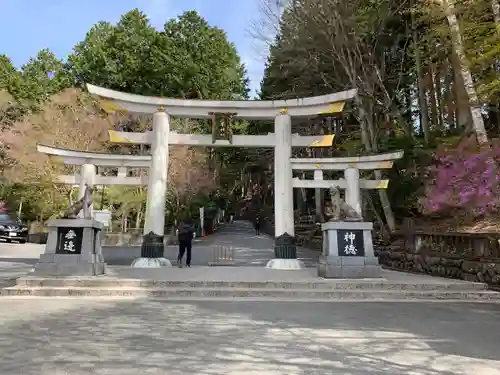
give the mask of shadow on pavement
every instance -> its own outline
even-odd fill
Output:
[[[315,303],[312,309],[310,303],[276,302],[257,303],[253,302],[189,301],[180,302],[150,299],[129,300],[51,299],[17,299],[3,302],[10,307],[0,310],[0,372],[4,375],[79,374],[182,374],[186,375],[215,374],[282,374],[419,375],[498,374],[500,312],[497,306],[485,304],[395,303]]]

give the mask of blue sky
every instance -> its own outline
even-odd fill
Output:
[[[76,43],[84,39],[86,33],[92,25],[101,20],[117,22],[122,14],[136,7],[148,14],[153,26],[161,29],[166,20],[176,16],[187,10],[196,10],[212,25],[218,26],[227,32],[229,40],[235,43],[241,57],[247,66],[252,92],[259,88],[263,70],[265,55],[265,46],[250,35],[259,17],[259,0],[0,0],[0,54],[7,54],[18,68],[25,63],[41,49],[48,48],[60,58],[64,58],[69,54]]]

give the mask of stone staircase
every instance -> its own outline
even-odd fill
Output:
[[[500,293],[487,290],[487,285],[480,283],[474,283],[423,276],[407,275],[391,271],[384,271],[384,279],[340,280],[326,280],[315,277],[315,270],[287,271],[278,272],[256,267],[243,269],[236,267],[225,267],[223,272],[216,272],[212,267],[196,267],[189,269],[172,269],[156,275],[157,279],[125,278],[119,277],[119,271],[110,272],[111,276],[94,277],[50,278],[25,277],[17,280],[17,285],[0,290],[0,294],[4,296],[82,297],[137,297],[174,298],[235,298],[272,300],[281,299],[312,301],[317,300],[431,300],[500,301]],[[154,270],[147,270],[143,276],[155,277]]]

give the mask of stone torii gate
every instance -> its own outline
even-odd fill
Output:
[[[67,165],[79,166],[81,170],[73,175],[61,175],[57,176],[57,183],[79,187],[78,195],[78,199],[82,198],[84,194],[86,185],[90,186],[99,185],[128,185],[135,186],[147,185],[147,176],[128,176],[128,168],[143,169],[149,169],[151,162],[151,156],[122,155],[94,152],[80,151],[39,144],[37,144],[37,151],[47,155],[53,159],[61,162]],[[103,176],[98,174],[96,167],[118,168],[118,172],[116,176]],[[91,204],[90,211],[91,213],[93,208]]]
[[[291,158],[292,170],[314,170],[314,180],[294,178],[292,183],[294,188],[321,188],[326,189],[337,187],[346,191],[345,201],[361,215],[361,200],[360,189],[386,189],[389,183],[389,179],[377,180],[359,179],[359,170],[389,169],[393,167],[393,162],[403,157],[403,151],[390,153],[358,157],[316,158]],[[148,184],[148,175],[128,176],[127,169],[132,168],[149,169],[151,162],[151,155],[130,155],[80,151],[39,144],[36,150],[68,165],[80,166],[80,172],[73,175],[61,175],[57,177],[57,181],[62,184],[79,186],[79,200],[83,194],[86,185],[117,185],[144,186]],[[344,170],[344,179],[332,180],[323,180],[323,170]],[[118,168],[117,176],[101,176],[96,171],[96,167]]]
[[[80,173],[73,175],[61,175],[57,177],[58,181],[63,184],[74,185],[78,185],[81,190],[85,190],[85,183],[91,186],[96,185],[147,185],[147,176],[134,177],[128,176],[127,169],[133,168],[138,169],[149,169],[151,162],[151,155],[138,155],[114,154],[73,150],[40,144],[37,144],[37,151],[47,155],[56,160],[68,165],[80,166]],[[118,168],[118,172],[117,176],[103,176],[97,174],[96,167]]]
[[[345,189],[345,201],[351,207],[362,217],[362,206],[361,189],[387,189],[390,180],[374,180],[360,179],[359,170],[391,169],[394,161],[400,159],[405,155],[403,151],[390,153],[357,157],[319,158],[292,158],[292,170],[314,170],[314,179],[310,180],[295,178],[293,180],[293,187],[298,188],[328,188],[337,187],[340,189]],[[323,180],[323,170],[344,170],[344,179],[334,180]]]
[[[101,97],[103,107],[109,111],[117,111],[153,114],[153,131],[142,133],[120,132],[110,132],[110,141],[117,143],[151,144],[151,163],[148,180],[148,192],[144,231],[144,239],[141,251],[141,259],[135,260],[134,265],[140,267],[159,267],[165,264],[157,259],[163,258],[164,211],[168,174],[168,162],[169,144],[176,144],[212,147],[271,147],[275,149],[275,236],[277,240],[285,234],[294,236],[292,165],[291,153],[292,147],[323,147],[332,145],[333,135],[317,136],[300,136],[291,132],[291,117],[308,117],[342,112],[345,101],[355,98],[358,90],[352,90],[321,96],[289,100],[267,101],[235,101],[191,100],[151,97],[124,93],[87,84],[88,92]],[[275,132],[264,135],[234,135],[221,140],[211,135],[180,134],[170,131],[170,117],[193,118],[213,118],[218,114],[225,115],[230,114],[233,119],[275,119]],[[285,259],[273,262],[273,266],[281,268],[300,268],[302,264],[296,259]]]

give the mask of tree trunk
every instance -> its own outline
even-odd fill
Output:
[[[73,204],[72,193],[73,192],[71,188],[68,193],[68,199],[70,208]]]
[[[308,215],[307,198],[307,192],[305,188],[303,188],[299,189],[300,192],[298,202],[298,208],[300,213],[302,214],[307,213]],[[301,176],[302,180],[306,178],[306,173],[302,172]]]
[[[411,135],[413,135],[414,130],[413,129],[413,117],[412,113],[413,99],[410,85],[409,84],[406,88],[404,93],[406,110],[406,117],[408,128],[407,132]]]
[[[412,112],[413,104],[412,85],[406,84],[404,90],[404,101],[405,109],[404,114],[407,126],[407,133],[413,138],[414,131],[413,110]],[[409,25],[406,22],[405,34],[409,36],[413,27],[413,24]],[[367,204],[364,204],[365,208],[368,207]]]
[[[448,70],[444,80],[444,99],[445,103],[446,117],[445,124],[448,129],[453,129],[457,126],[455,114],[456,101],[454,99],[456,90],[454,89],[455,85],[453,77],[453,68],[451,68],[451,74],[448,68]]]
[[[469,66],[470,65],[465,53],[460,28],[457,19],[454,6],[454,0],[441,0],[445,8],[446,14],[450,29],[455,53],[456,53],[460,64],[460,71],[464,84],[465,89],[467,94],[472,121],[473,130],[475,131],[477,140],[480,146],[488,143],[488,139],[477,96]]]
[[[438,126],[441,131],[444,130],[444,106],[442,94],[442,87],[441,83],[443,70],[442,66],[436,71],[434,80],[435,86],[436,97],[438,109]]]
[[[438,109],[436,97],[435,74],[435,70],[433,65],[432,64],[429,68],[430,87],[429,94],[429,102],[431,111],[431,119],[432,119],[431,123],[434,127],[438,127],[439,126],[438,113]]]
[[[323,210],[323,190],[321,189],[315,189],[315,216],[317,221],[322,222],[324,221]]]
[[[245,177],[245,173],[242,169],[240,176],[241,190],[241,198],[245,198],[245,187],[246,181]]]
[[[142,211],[143,208],[142,203],[139,207],[138,212],[137,210],[136,221],[135,228],[139,228],[141,227]]]
[[[127,219],[128,211],[124,209],[126,209],[128,205],[127,203],[124,203],[122,208],[121,225],[121,232],[124,233],[126,232],[127,223]]]
[[[500,5],[498,1],[499,0],[492,0],[491,3],[492,10],[496,27],[497,33],[499,33],[500,35]]]
[[[373,114],[371,110],[369,114],[365,109],[365,105],[359,96],[355,96],[355,102],[360,113],[361,122],[360,120],[362,140],[366,150],[368,153],[377,152],[377,146],[376,141],[374,138],[374,131]],[[378,193],[380,198],[385,217],[390,231],[394,232],[396,228],[395,219],[386,190],[384,189],[378,189]],[[378,179],[382,179],[382,174],[380,170],[374,170],[375,178]],[[370,138],[369,134],[373,135]]]
[[[469,105],[467,94],[461,72],[460,62],[458,57],[454,50],[453,52],[452,50],[451,57],[453,73],[453,87],[454,105],[456,124],[457,129],[463,128],[467,128],[472,122],[472,118],[470,110],[468,109]]]
[[[429,113],[423,77],[423,73],[421,63],[420,51],[418,45],[418,34],[414,26],[412,35],[413,39],[413,43],[415,54],[415,65],[417,74],[418,86],[418,99],[420,111],[419,110],[420,121],[420,125],[424,138],[425,144],[429,143],[430,139]],[[414,24],[414,11],[411,12],[412,24]]]

